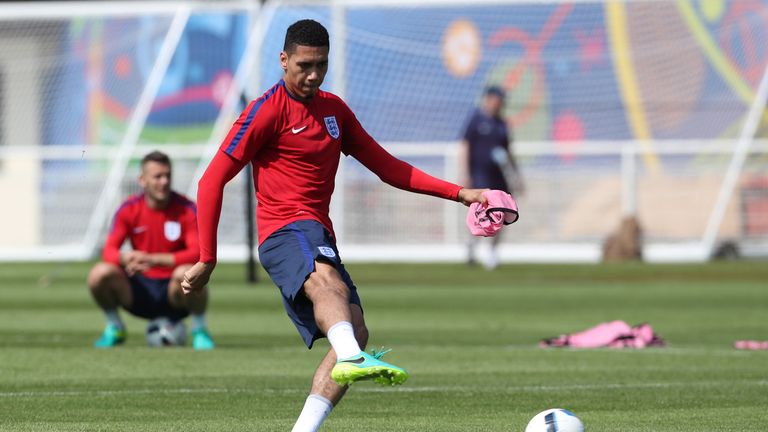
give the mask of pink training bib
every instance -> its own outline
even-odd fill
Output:
[[[519,217],[517,205],[511,195],[503,191],[497,190],[491,190],[482,193],[487,200],[486,207],[479,203],[472,203],[469,208],[466,221],[468,228],[473,235],[478,236],[493,237],[504,225],[508,225],[517,221]]]

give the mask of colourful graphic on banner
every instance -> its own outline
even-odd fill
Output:
[[[73,93],[71,99],[81,99],[84,91],[86,103],[82,113],[81,136],[57,141],[82,142],[90,144],[109,144],[119,141],[141,93],[148,77],[156,63],[158,52],[165,39],[171,19],[146,17],[133,19],[84,19],[72,23],[64,49],[73,59],[62,72],[69,75],[69,85],[58,91]],[[182,143],[207,139],[243,52],[247,29],[246,15],[221,14],[209,14],[191,16],[164,77],[141,136],[142,142],[162,143],[167,142]],[[55,116],[64,115],[73,107],[63,104],[51,113]],[[61,131],[51,135],[60,136],[67,132]],[[73,124],[65,126],[73,129]]]
[[[359,6],[345,10],[344,74],[335,74],[334,50],[325,89],[341,92],[371,134],[381,141],[428,142],[454,140],[486,85],[500,84],[508,91],[506,114],[518,140],[552,140],[571,143],[561,148],[573,150],[583,140],[638,140],[645,143],[647,166],[655,165],[651,141],[671,139],[712,139],[737,135],[768,60],[768,0],[679,0],[667,2],[619,2],[517,3],[470,6],[398,7]],[[171,19],[143,18],[139,19],[83,20],[71,25],[62,48],[75,59],[61,69],[55,91],[66,94],[51,105],[46,142],[104,144],[119,139],[151,69]],[[236,15],[199,15],[191,18],[153,106],[141,139],[152,142],[190,142],[207,136],[243,51],[248,17]],[[276,61],[287,25],[306,16],[320,20],[336,35],[328,6],[279,7],[261,45],[260,82],[264,90],[282,75]],[[332,81],[341,75],[346,79],[341,84]]]
[[[382,141],[438,141],[456,139],[462,123],[485,86],[499,83],[508,91],[506,114],[519,139],[569,141],[577,145],[580,140],[639,140],[645,147],[645,163],[652,168],[658,163],[651,142],[662,139],[711,139],[734,136],[753,100],[756,87],[768,61],[768,0],[680,0],[672,2],[543,3],[431,8],[354,8],[347,15],[346,99],[372,134]]]

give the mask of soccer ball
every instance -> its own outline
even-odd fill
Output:
[[[159,317],[149,322],[146,331],[146,340],[149,346],[154,347],[179,346],[184,345],[186,341],[186,327],[182,321],[175,322],[165,317]]]
[[[581,421],[571,412],[566,409],[549,409],[534,416],[527,426],[524,432],[584,432],[584,427]]]

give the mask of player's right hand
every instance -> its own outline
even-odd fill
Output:
[[[123,253],[122,258],[124,268],[129,277],[136,274],[140,274],[148,270],[150,266],[149,264],[148,255],[142,251],[132,250]]]
[[[491,190],[489,189],[470,189],[464,188],[459,191],[458,196],[458,201],[467,206],[468,206],[475,202],[478,202],[484,205],[487,203],[487,199],[482,195],[483,192]]]
[[[210,263],[198,262],[190,268],[184,275],[184,279],[180,285],[185,295],[197,291],[202,290],[207,284],[214,268],[216,264]]]

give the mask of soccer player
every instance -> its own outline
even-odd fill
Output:
[[[199,257],[195,204],[185,197],[171,190],[171,162],[167,155],[157,151],[148,154],[141,160],[141,173],[138,180],[143,192],[128,198],[116,212],[112,227],[103,249],[103,261],[96,264],[90,271],[87,281],[92,296],[105,315],[107,323],[102,335],[94,344],[98,348],[107,348],[122,344],[126,338],[125,327],[117,310],[121,306],[135,316],[151,319],[163,316],[176,321],[192,315],[192,348],[203,350],[215,348],[206,326],[205,317],[208,295],[205,286],[193,295],[185,296],[180,285],[184,274]],[[121,247],[127,238],[133,250],[121,252]]]
[[[509,167],[515,179],[515,193],[522,193],[524,187],[521,178],[517,163],[509,147],[513,135],[501,115],[505,98],[505,93],[500,87],[492,86],[485,89],[481,106],[473,112],[464,130],[460,151],[461,169],[468,177],[470,187],[477,188],[488,188],[513,193],[506,181],[503,169]],[[492,270],[498,265],[498,244],[502,236],[498,235],[492,238],[491,250],[488,259],[484,263],[485,269]],[[468,248],[468,262],[473,265],[476,261],[475,252],[475,237],[470,237],[467,244]]]
[[[382,353],[367,354],[363,350],[367,344],[368,334],[357,289],[340,258],[329,213],[330,200],[341,153],[353,156],[387,183],[402,189],[468,203],[485,201],[480,190],[471,190],[434,178],[390,155],[368,135],[349,108],[339,97],[319,89],[328,68],[329,38],[327,30],[315,20],[301,20],[288,27],[279,62],[284,72],[283,78],[262,96],[248,105],[233,126],[198,184],[200,259],[186,274],[182,287],[191,293],[205,286],[216,264],[216,235],[225,184],[248,163],[253,165],[257,199],[257,219],[260,261],[280,290],[285,308],[309,349],[317,338],[328,337],[331,348],[316,370],[309,395],[294,427],[293,432],[316,431],[334,406],[339,402],[349,384],[361,379],[372,379],[380,384],[397,385],[408,379],[406,371],[381,359]]]

